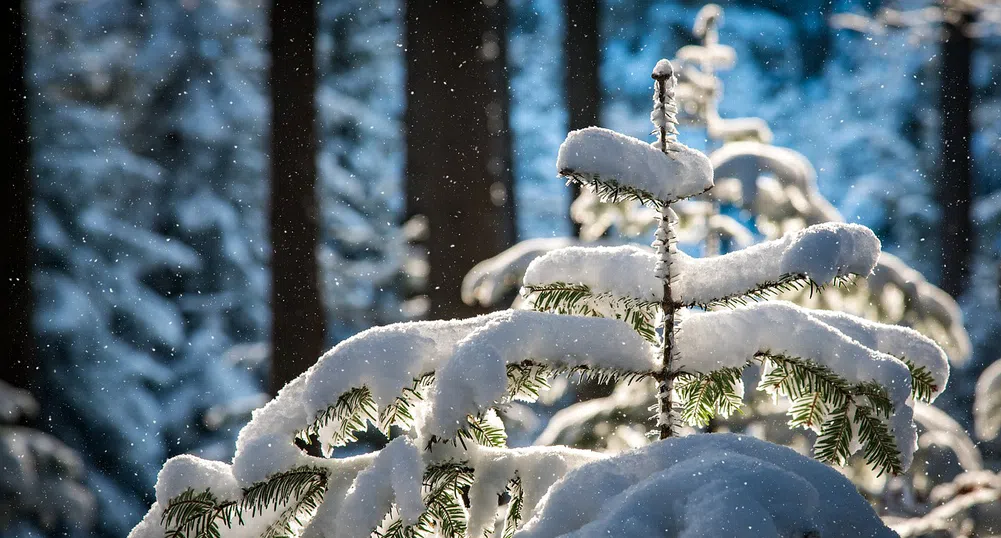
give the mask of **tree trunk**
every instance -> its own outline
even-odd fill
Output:
[[[10,174],[6,199],[8,224],[6,230],[8,245],[4,258],[5,280],[8,291],[6,330],[6,343],[2,348],[8,358],[0,361],[0,378],[15,386],[32,390],[37,366],[31,320],[33,299],[30,282],[32,261],[31,228],[31,189],[29,123],[25,74],[26,31],[25,20],[27,15],[26,2],[15,0],[9,8],[10,15],[8,29],[8,54],[11,60],[8,69],[9,120],[5,132],[9,133],[7,146],[12,156],[8,162]]]
[[[964,32],[973,19],[971,14],[960,14],[958,21],[944,23],[945,40],[942,45],[940,98],[941,118],[941,148],[936,196],[942,206],[941,239],[941,288],[957,298],[966,289],[972,248],[971,206],[972,202],[972,165],[970,149],[970,139],[972,134],[971,101],[972,97],[971,66],[974,40]]]
[[[272,250],[271,268],[272,338],[271,390],[273,394],[315,362],[324,349],[324,314],[320,296],[316,255],[318,232],[318,206],[315,189],[317,172],[316,158],[317,146],[314,43],[317,23],[315,2],[294,0],[273,0],[270,16],[272,67],[269,75],[272,101],[270,227]]]
[[[430,231],[424,246],[430,267],[427,284],[431,318],[466,317],[483,311],[460,302],[460,285],[466,273],[476,263],[509,247],[515,239],[515,228],[510,135],[508,127],[508,92],[506,58],[506,1],[447,0],[436,2],[413,0],[407,2],[406,23],[407,148],[406,165],[408,215],[425,215]]]
[[[565,0],[566,24],[563,47],[566,66],[564,80],[566,101],[569,114],[569,131],[600,125],[600,80],[599,75],[600,55],[598,6],[598,0]],[[580,193],[580,185],[573,183],[570,204]],[[574,236],[579,235],[581,225],[571,220]]]

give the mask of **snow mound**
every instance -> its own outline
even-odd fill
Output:
[[[557,168],[561,175],[571,175],[588,184],[598,182],[617,185],[638,191],[645,196],[664,202],[670,202],[702,193],[713,186],[713,168],[707,156],[678,142],[672,142],[667,156],[655,147],[640,140],[603,128],[590,127],[570,132],[559,148]]]
[[[736,434],[706,434],[660,441],[634,451],[581,466],[556,483],[546,495],[535,515],[515,537],[528,538],[637,536],[674,538],[790,536],[822,536],[826,538],[891,538],[897,535],[885,526],[852,484],[834,469],[781,446]]]

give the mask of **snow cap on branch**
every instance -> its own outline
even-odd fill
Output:
[[[679,251],[674,256],[673,273],[678,276],[673,288],[674,300],[686,304],[706,304],[733,297],[739,297],[788,277],[806,277],[818,284],[825,284],[837,277],[870,274],[879,256],[880,242],[871,231],[861,225],[841,223],[826,223],[810,227],[778,239],[712,258],[692,258]],[[569,247],[552,251],[533,260],[525,274],[524,285],[528,289],[558,282],[586,286],[594,293],[607,293],[619,297],[629,297],[643,301],[659,302],[663,295],[663,285],[653,272],[658,258],[652,251],[636,246],[587,248]]]
[[[571,177],[592,186],[596,183],[636,191],[642,197],[662,202],[670,202],[699,194],[713,186],[713,176],[712,165],[705,155],[680,143],[672,143],[670,156],[661,152],[656,146],[605,128],[590,127],[570,132],[558,151],[557,168],[561,175]]]
[[[578,366],[643,374],[654,372],[658,368],[651,346],[627,324],[615,319],[560,315],[527,311],[507,311],[466,337],[457,347],[453,356],[436,372],[436,382],[430,397],[431,406],[426,425],[428,434],[450,436],[466,423],[466,416],[480,413],[504,398],[507,387],[506,366],[528,360],[540,365],[574,367]]]
[[[371,466],[359,473],[343,502],[334,526],[342,536],[368,536],[378,525],[394,505],[401,519],[408,525],[415,523],[425,508],[421,495],[423,468],[420,451],[410,438],[404,436],[395,439],[377,453]]]
[[[824,323],[832,326],[854,340],[869,348],[912,363],[927,370],[935,381],[935,390],[931,395],[931,400],[944,390],[948,382],[950,370],[948,358],[943,350],[934,341],[911,328],[875,322],[840,312],[813,310],[809,313]]]
[[[900,454],[900,462],[903,469],[909,468],[916,445],[916,433],[913,420],[911,372],[904,363],[891,356],[866,347],[834,327],[813,316],[815,312],[787,302],[767,302],[729,310],[690,314],[679,324],[676,343],[677,367],[685,372],[709,372],[727,367],[739,368],[759,354],[790,357],[814,361],[851,383],[864,383],[874,381],[884,388],[894,411],[888,422]]]

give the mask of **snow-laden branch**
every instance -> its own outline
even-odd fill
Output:
[[[927,370],[934,380],[934,384],[926,401],[933,401],[945,388],[948,381],[950,368],[947,355],[934,341],[912,329],[905,327],[874,322],[839,312],[820,310],[810,310],[810,315],[831,326],[868,348],[887,354]]]
[[[679,279],[676,301],[691,305],[706,305],[745,295],[792,277],[804,277],[819,285],[833,281],[837,277],[847,277],[851,275],[867,276],[875,266],[880,253],[880,243],[871,230],[861,225],[840,223],[825,223],[812,226],[786,236],[778,240],[765,242],[720,256],[705,258],[682,256],[677,260]]]
[[[754,207],[767,213],[770,209],[767,204],[755,204],[758,198],[759,180],[762,175],[769,174],[778,181],[778,186],[783,189],[794,189],[795,194],[803,198],[796,206],[808,224],[843,220],[837,210],[818,192],[816,184],[816,172],[812,164],[801,154],[790,149],[757,142],[745,141],[728,143],[708,156],[713,164],[715,177],[720,179],[735,178],[741,182],[741,202],[744,207]]]
[[[600,192],[611,193],[617,189],[638,199],[654,203],[668,203],[701,193],[712,187],[713,172],[711,164],[705,155],[678,142],[672,143],[670,155],[664,154],[653,145],[608,129],[590,127],[570,132],[558,151],[557,168],[560,174],[593,187]]]
[[[916,445],[916,433],[913,420],[911,373],[906,364],[891,356],[866,347],[839,330],[814,316],[815,312],[786,302],[769,302],[728,310],[692,314],[684,318],[679,326],[677,339],[678,367],[680,371],[706,373],[725,368],[740,368],[760,355],[794,357],[809,360],[823,366],[850,383],[860,384],[874,381],[885,389],[893,411],[888,421],[900,454],[900,465],[905,469],[910,465]]]
[[[983,371],[977,382],[975,391],[974,424],[977,437],[982,440],[996,439],[1001,431],[1001,360],[1000,358]]]
[[[522,241],[499,254],[478,263],[464,277],[461,289],[461,298],[466,304],[489,306],[495,305],[509,291],[516,288],[532,260],[547,252],[579,243],[576,239],[557,237],[555,238],[539,238]]]
[[[659,536],[667,538],[692,538],[710,536],[801,536],[890,538],[894,536],[845,477],[829,467],[786,448],[739,434],[694,435],[658,442],[632,452],[579,467],[553,486],[534,516],[516,536],[520,538],[554,538],[567,535],[582,538],[605,538],[609,536]]]
[[[426,425],[427,433],[449,436],[465,424],[467,415],[476,415],[502,400],[507,390],[506,367],[526,361],[544,366],[585,367],[639,374],[655,372],[658,366],[649,343],[632,330],[631,326],[614,319],[558,315],[527,311],[507,311],[470,335],[459,344],[450,360],[437,371],[435,387],[430,396],[430,410]]]
[[[681,252],[676,253],[674,272],[678,275],[673,289],[674,301],[686,305],[706,305],[748,295],[796,278],[806,278],[820,285],[848,275],[869,275],[879,255],[880,243],[870,230],[860,225],[841,223],[825,223],[807,228],[778,240],[762,243],[721,256],[706,258],[692,258]],[[629,297],[640,301],[659,302],[663,294],[662,285],[653,272],[657,259],[652,251],[636,246],[590,248],[569,247],[553,251],[533,260],[525,274],[524,285],[527,291],[556,282],[585,286],[594,294],[605,293],[619,297]]]

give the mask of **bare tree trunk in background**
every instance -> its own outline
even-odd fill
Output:
[[[966,288],[972,248],[971,208],[972,204],[972,163],[970,149],[970,140],[972,133],[972,102],[971,64],[974,40],[964,32],[973,19],[970,13],[956,13],[957,21],[946,20],[943,26],[944,38],[940,68],[941,149],[935,195],[942,207],[941,237],[942,267],[940,286],[951,295],[958,298]]]
[[[563,47],[566,67],[564,80],[566,101],[569,114],[569,131],[599,125],[600,117],[600,85],[599,66],[600,62],[599,37],[598,0],[565,0],[566,24]],[[580,186],[573,183],[570,203],[580,194]],[[581,225],[571,220],[574,236],[579,235]]]
[[[406,171],[408,216],[425,215],[430,231],[425,246],[430,267],[427,286],[431,318],[466,317],[483,311],[461,303],[460,286],[465,274],[476,263],[512,245],[516,235],[511,161],[512,152],[508,120],[509,101],[506,60],[506,2],[502,0],[471,1],[467,0],[407,0],[406,7],[407,108],[405,118],[407,142]]]
[[[5,344],[0,348],[8,357],[0,362],[0,378],[15,386],[33,390],[37,363],[31,322],[33,299],[30,283],[32,260],[31,229],[31,189],[29,123],[25,74],[27,5],[21,0],[15,0],[7,9],[9,13],[8,34],[8,53],[9,117],[6,131],[8,138],[7,146],[14,155],[8,162],[10,172],[6,202],[8,251],[4,257],[5,284],[8,290]]]
[[[270,390],[272,394],[312,365],[324,350],[324,313],[320,297],[316,254],[318,235],[318,205],[315,188],[317,172],[316,158],[317,146],[314,43],[317,25],[316,2],[295,0],[273,0],[270,15],[272,65],[270,73],[270,85],[272,98],[270,228],[272,251],[271,265],[272,351]]]

